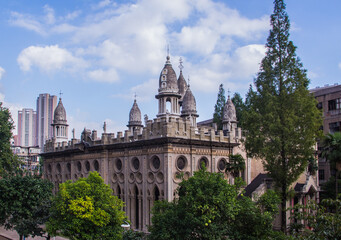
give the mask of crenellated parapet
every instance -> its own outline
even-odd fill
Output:
[[[146,126],[144,126],[140,129],[133,129],[135,130],[128,129],[123,132],[111,133],[103,133],[101,137],[97,137],[97,131],[95,130],[84,129],[80,139],[72,139],[71,141],[59,143],[54,140],[56,139],[48,140],[45,145],[45,152],[50,152],[61,151],[71,149],[81,149],[94,146],[103,145],[107,145],[123,143],[127,143],[145,140],[159,139],[164,137],[177,138],[196,140],[215,142],[236,143],[240,143],[241,133],[241,128],[236,128],[229,131],[224,130],[216,131],[210,127],[205,127],[195,128],[189,119],[178,118],[170,115],[165,116],[146,121]]]

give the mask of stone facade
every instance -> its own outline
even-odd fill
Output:
[[[70,141],[59,142],[53,139],[46,142],[43,155],[44,161],[44,176],[55,184],[54,191],[58,191],[58,184],[68,180],[76,180],[81,177],[87,177],[90,171],[98,171],[106,183],[110,185],[116,195],[125,202],[125,210],[133,229],[147,231],[147,226],[151,224],[151,218],[150,211],[155,201],[163,199],[170,201],[176,197],[176,189],[180,182],[179,175],[188,178],[204,164],[209,172],[221,172],[229,182],[233,182],[232,176],[225,172],[225,164],[229,159],[229,155],[240,153],[246,160],[246,155],[241,142],[241,129],[237,127],[233,103],[228,100],[226,109],[229,111],[226,116],[224,130],[218,131],[209,127],[197,127],[196,121],[197,115],[195,99],[189,87],[182,76],[182,63],[180,70],[180,76],[178,80],[168,57],[166,63],[160,74],[158,94],[156,96],[159,106],[159,111],[156,118],[152,120],[145,119],[145,125],[141,121],[141,112],[135,100],[129,116],[128,129],[123,132],[113,133],[106,133],[106,128],[100,138],[97,137],[97,132],[84,129],[79,140],[74,137]],[[241,174],[248,184],[251,179],[251,160],[247,159],[246,164],[246,170]]]

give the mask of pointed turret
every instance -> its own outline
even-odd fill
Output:
[[[228,99],[224,107],[223,112],[223,117],[222,121],[223,125],[223,130],[232,131],[234,127],[235,129],[237,126],[236,110],[234,105],[231,99],[230,100],[230,96],[228,96]]]
[[[54,138],[56,142],[61,142],[68,141],[68,126],[67,121],[65,108],[64,108],[61,97],[60,96],[59,102],[57,106],[54,111],[54,116],[53,123],[51,124],[53,128],[53,138]]]
[[[193,96],[189,83],[185,94],[183,98],[182,106],[181,117],[185,118],[189,118],[191,122],[192,126],[196,127],[196,119],[199,115],[197,114],[196,107],[196,101],[194,95]]]
[[[158,94],[154,97],[159,100],[159,109],[157,117],[161,117],[168,114],[172,116],[179,117],[180,115],[180,107],[179,100],[181,96],[179,93],[178,83],[176,74],[171,64],[169,54],[166,59],[166,62],[160,74]]]
[[[132,107],[129,114],[129,121],[127,126],[131,132],[132,133],[133,133],[135,129],[141,129],[142,125],[141,114],[141,112],[138,106],[136,99],[135,99]]]
[[[182,58],[180,58],[180,66],[179,64],[180,74],[178,79],[178,83],[179,93],[181,96],[180,100],[179,101],[180,106],[182,106],[182,102],[187,89],[187,84],[185,78],[183,76],[182,69],[184,68],[182,64]]]

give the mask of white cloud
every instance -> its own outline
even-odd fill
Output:
[[[48,72],[57,70],[66,69],[70,70],[82,68],[86,66],[85,61],[79,58],[73,56],[68,50],[61,48],[57,45],[53,45],[49,46],[42,47],[36,46],[31,46],[23,50],[18,56],[17,61],[19,65],[21,70],[25,71],[29,71],[34,66],[38,67],[41,71]]]
[[[112,2],[109,0],[102,0],[102,1],[97,4],[98,5],[93,6],[93,9],[97,10],[105,7],[111,4]]]
[[[33,31],[41,35],[45,35],[47,34],[44,29],[43,24],[41,23],[37,20],[32,17],[33,16],[21,14],[17,12],[11,12],[11,18],[9,21],[11,24],[16,26],[24,28],[28,30]]]
[[[243,16],[236,10],[230,8],[224,4],[210,0],[175,0],[171,1],[143,0],[132,3],[119,4],[109,0],[103,0],[97,4],[89,14],[83,16],[79,24],[71,24],[71,20],[79,16],[80,12],[74,11],[63,17],[55,16],[54,10],[46,5],[44,9],[45,13],[41,18],[24,15],[22,19],[32,20],[31,29],[38,33],[46,30],[46,34],[68,34],[66,48],[61,48],[57,46],[37,47],[32,46],[23,50],[17,59],[22,71],[29,71],[34,65],[43,71],[61,70],[66,68],[81,69],[87,79],[108,83],[117,82],[120,78],[119,74],[137,75],[152,74],[156,76],[161,69],[166,53],[166,42],[170,43],[171,55],[181,54],[188,59],[186,70],[193,80],[193,87],[202,91],[216,91],[219,83],[229,81],[237,86],[242,78],[252,79],[252,75],[259,70],[259,63],[264,53],[263,46],[257,45],[260,38],[267,34],[269,27],[268,15],[251,19]],[[72,46],[77,46],[77,50],[70,50]],[[130,81],[137,81],[133,76]],[[241,38],[243,45],[238,42]],[[47,22],[41,22],[43,18]]]
[[[191,25],[183,26],[179,33],[173,33],[174,40],[180,44],[182,51],[198,54],[210,54],[217,51],[225,51],[229,50],[235,38],[240,38],[246,40],[251,40],[255,41],[261,37],[265,31],[269,29],[268,15],[257,19],[249,19],[240,15],[238,11],[229,8],[222,4],[207,0],[198,0],[194,6],[199,15],[198,19]]]
[[[6,72],[4,68],[0,67],[0,80],[1,80],[5,73]]]
[[[99,70],[95,70],[88,72],[88,76],[92,79],[99,82],[105,82],[110,83],[117,82],[119,79],[119,77],[115,69],[111,69],[107,70],[97,69]]]
[[[46,5],[42,8],[44,8],[44,11],[46,15],[45,14],[45,19],[46,23],[50,25],[50,24],[54,24],[56,20],[55,19],[54,9],[53,9],[47,5]]]
[[[252,44],[253,45],[249,45],[238,48],[235,52],[233,58],[232,76],[235,78],[248,78],[259,71],[260,63],[263,58],[265,55],[266,48],[262,45]]]
[[[79,10],[75,10],[77,11],[74,11],[70,13],[67,14],[64,18],[64,20],[72,20],[78,17],[83,12]]]

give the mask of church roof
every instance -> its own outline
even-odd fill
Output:
[[[236,122],[237,120],[236,114],[236,110],[234,105],[231,99],[230,100],[230,96],[228,96],[228,99],[224,107],[223,112],[223,122]]]
[[[136,99],[135,99],[132,107],[129,114],[129,121],[128,126],[132,126],[136,125],[140,126],[142,125],[141,116],[141,112],[137,104]]]
[[[179,94],[181,94],[181,98],[180,101],[182,101],[186,92],[187,86],[187,84],[183,76],[182,71],[180,71],[180,76],[179,74],[178,82]]]
[[[57,106],[54,111],[54,123],[60,123],[58,122],[66,123],[67,121],[66,116],[66,112],[62,102],[62,100],[60,97],[59,102]]]
[[[160,74],[159,81],[159,93],[178,93],[179,90],[178,85],[177,77],[175,72],[170,61],[170,57],[168,56],[167,55],[167,60]]]
[[[195,98],[192,93],[190,89],[190,88],[189,84],[185,94],[183,98],[182,106],[182,110],[181,113],[184,114],[197,114],[196,107],[196,102]]]

